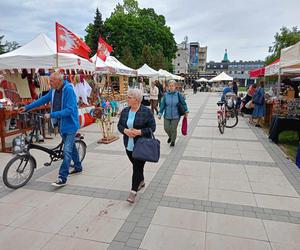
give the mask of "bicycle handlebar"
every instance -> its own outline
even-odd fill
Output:
[[[37,118],[39,118],[44,119],[44,115],[41,114],[36,112],[30,112],[26,111],[24,112],[20,112],[19,115],[24,115],[24,116],[28,115],[32,115],[36,117]]]

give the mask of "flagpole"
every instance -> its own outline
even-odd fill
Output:
[[[58,26],[56,21],[56,68],[58,69],[58,35],[57,28],[58,28],[57,25]]]

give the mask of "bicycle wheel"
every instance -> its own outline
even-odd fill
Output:
[[[86,154],[86,147],[87,147],[85,143],[81,140],[77,140],[73,143],[75,143],[75,148],[76,146],[79,156],[80,163],[81,161],[82,163],[84,159]],[[70,167],[74,167],[74,163],[75,162],[71,161]]]
[[[36,166],[36,163],[34,159],[31,155],[18,155],[9,161],[4,169],[3,174],[3,181],[6,186],[10,188],[15,189],[19,188],[25,185],[31,178],[33,174],[34,170]]]
[[[224,132],[225,125],[224,121],[223,114],[219,116],[218,121],[218,127],[221,134],[225,133]]]
[[[231,128],[235,127],[238,123],[238,115],[236,111],[234,110],[230,111],[227,111],[226,118],[226,125],[224,125],[228,128]]]

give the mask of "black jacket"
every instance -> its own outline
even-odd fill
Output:
[[[142,135],[140,136],[147,137],[151,137],[151,131],[154,132],[156,128],[156,123],[154,117],[149,108],[145,107],[146,106],[141,105],[135,116],[134,125],[133,123],[133,128],[137,129],[141,129]],[[127,126],[127,122],[128,116],[130,109],[130,107],[127,107],[122,110],[118,124],[118,130],[123,134],[123,138],[124,146],[127,147],[128,141],[128,137],[125,133],[124,135],[124,130],[128,128]],[[134,137],[134,141],[135,143],[138,138],[139,137]]]

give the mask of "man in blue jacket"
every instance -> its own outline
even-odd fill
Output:
[[[45,114],[45,119],[51,119],[51,122],[54,127],[58,127],[59,131],[64,142],[64,157],[62,163],[60,167],[57,181],[53,182],[52,185],[56,187],[61,187],[66,185],[67,178],[69,173],[69,168],[71,160],[73,160],[75,168],[70,174],[78,173],[82,172],[82,168],[78,152],[74,144],[76,133],[80,126],[79,124],[77,102],[75,93],[72,86],[67,80],[63,80],[63,76],[58,72],[54,72],[50,77],[51,90],[48,93],[48,94],[40,98],[34,102],[24,107],[19,109],[20,112],[30,110],[37,107],[41,106],[50,102],[51,104],[51,111],[49,114]]]

